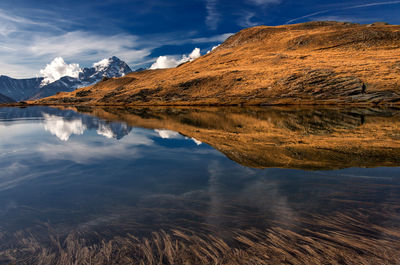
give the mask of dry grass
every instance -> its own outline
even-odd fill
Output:
[[[375,103],[395,104],[399,102],[400,64],[398,57],[400,53],[400,26],[380,25],[369,27],[362,25],[343,23],[312,23],[271,27],[261,26],[243,30],[230,38],[216,50],[194,61],[173,69],[153,70],[132,73],[123,78],[113,79],[70,93],[64,93],[35,103],[47,104],[132,105],[204,105],[213,104],[224,105],[247,104],[251,105],[264,104],[337,104]],[[366,84],[366,94],[362,92],[362,84]]]
[[[106,264],[225,264],[230,265],[249,264],[400,264],[400,231],[398,226],[380,226],[369,222],[370,213],[356,211],[350,214],[340,213],[330,217],[314,215],[302,220],[303,223],[293,227],[282,227],[278,226],[262,231],[254,229],[232,231],[232,237],[228,241],[211,233],[204,233],[186,229],[177,228],[168,232],[164,231],[153,232],[149,237],[138,238],[133,235],[120,236],[107,240],[94,233],[87,234],[75,232],[71,232],[65,239],[61,240],[50,233],[49,239],[45,244],[32,234],[18,233],[14,236],[12,246],[7,249],[1,248],[0,259],[1,264],[35,264],[39,265]],[[399,217],[395,216],[395,220],[399,221]]]

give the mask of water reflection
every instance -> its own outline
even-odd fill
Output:
[[[198,144],[207,143],[238,163],[248,167],[261,168],[275,167],[309,169],[332,169],[356,167],[396,166],[400,164],[400,140],[399,119],[400,111],[392,109],[319,109],[267,108],[164,108],[140,109],[105,108],[78,108],[77,111],[95,115],[106,119],[123,121],[132,126],[137,126],[157,130],[161,137],[173,137],[177,132],[193,139]]]
[[[398,114],[395,110],[363,109],[341,110],[244,109],[212,108],[203,109],[171,108],[144,109],[92,108],[64,109],[37,107],[22,109],[0,109],[0,263],[33,264],[91,263],[152,264],[183,264],[188,261],[192,264],[265,264],[289,262],[293,264],[341,263],[396,264],[400,259],[400,183],[398,163],[400,145]]]
[[[71,135],[73,134],[78,135],[82,135],[86,129],[87,129],[85,125],[83,124],[81,119],[77,119],[69,121],[64,119],[63,117],[55,116],[44,113],[43,116],[45,120],[44,126],[45,130],[56,136],[61,140],[64,141],[68,141]]]

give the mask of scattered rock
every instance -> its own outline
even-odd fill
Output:
[[[78,97],[85,97],[91,94],[92,92],[89,90],[83,90],[76,93],[77,98]]]
[[[366,27],[376,26],[380,26],[391,25],[389,23],[385,22],[375,22],[371,24],[366,25],[368,26]]]
[[[104,82],[111,79],[112,78],[110,78],[106,76],[104,76],[101,80],[100,82]]]

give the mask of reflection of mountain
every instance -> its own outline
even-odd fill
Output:
[[[129,134],[133,127],[129,127],[127,124],[123,123],[101,123],[103,124],[99,124],[97,131],[98,134],[104,136],[108,138],[114,138],[118,140],[122,139],[125,136]]]
[[[107,122],[88,115],[83,115],[71,110],[62,110],[46,107],[35,107],[31,108],[5,108],[4,111],[0,112],[0,120],[31,119],[44,119],[44,126],[45,130],[56,136],[63,141],[68,141],[71,135],[82,135],[87,130],[96,130],[98,134],[110,138],[120,139],[129,134],[132,129],[133,128],[124,123],[118,122]]]
[[[346,110],[328,109],[308,109],[262,108],[249,109],[245,108],[218,108],[200,109],[178,108],[132,109],[102,108],[86,108],[77,110],[94,114],[99,117],[109,120],[123,120],[130,125],[154,129],[168,129],[199,140],[212,146],[223,153],[231,159],[243,165],[257,168],[276,167],[314,169],[328,169],[353,167],[400,166],[400,137],[398,116],[400,112],[376,109],[350,109]]]

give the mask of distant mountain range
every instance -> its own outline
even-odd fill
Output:
[[[94,64],[94,66],[89,68],[83,68],[78,78],[66,76],[54,82],[44,85],[43,84],[44,78],[16,79],[5,76],[0,76],[0,103],[18,102],[20,101],[38,99],[54,95],[60,92],[70,92],[82,87],[88,86],[97,83],[104,77],[120,77],[132,72],[131,68],[123,61],[114,56],[108,59],[106,59]]]
[[[0,103],[9,103],[14,102],[14,100],[1,94],[0,95]]]

